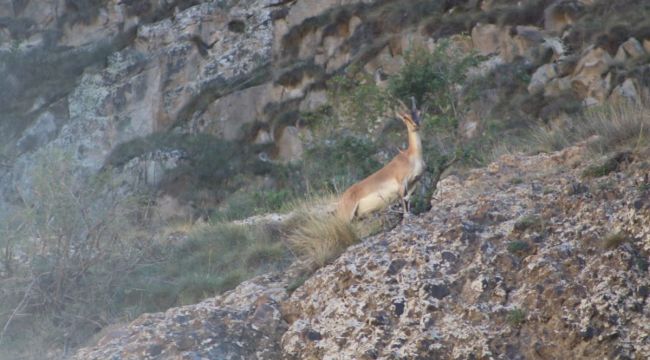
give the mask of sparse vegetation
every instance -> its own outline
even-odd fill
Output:
[[[151,239],[139,232],[134,223],[145,220],[145,213],[140,211],[137,198],[126,198],[118,194],[115,183],[106,176],[93,177],[88,183],[79,183],[72,174],[72,165],[69,157],[62,153],[53,152],[42,156],[35,167],[33,188],[22,195],[25,206],[5,231],[11,234],[5,241],[5,256],[1,261],[6,273],[2,280],[3,291],[0,295],[0,321],[3,325],[0,338],[0,352],[14,348],[20,350],[40,340],[43,345],[55,344],[64,348],[77,345],[113,317],[114,291],[122,276],[130,274],[150,248]],[[19,259],[14,256],[15,252],[25,254]],[[56,331],[42,332],[43,327]]]
[[[506,320],[510,326],[514,327],[518,327],[522,325],[526,320],[526,311],[522,309],[518,308],[514,308],[507,313]]]
[[[614,249],[620,246],[625,243],[630,241],[629,236],[624,232],[614,232],[607,235],[603,238],[602,243],[603,247],[608,250]]]
[[[530,246],[527,242],[516,240],[518,241],[513,241],[508,244],[507,248],[509,252],[518,255],[522,255],[526,253],[530,250]]]
[[[290,251],[280,239],[284,231],[278,226],[267,225],[249,226],[216,223],[191,227],[186,239],[168,240],[147,227],[148,205],[144,198],[123,196],[117,187],[120,183],[103,174],[86,182],[77,182],[73,176],[70,157],[56,152],[43,156],[35,168],[33,191],[22,195],[27,206],[23,212],[2,227],[0,267],[2,290],[0,294],[0,354],[22,354],[29,348],[42,352],[41,347],[75,348],[101,328],[116,321],[132,319],[145,311],[161,311],[172,306],[191,303],[234,287],[242,281],[262,272],[280,269],[290,261]],[[264,198],[271,206],[277,206],[281,193]]]
[[[286,246],[281,241],[279,228],[273,228],[269,225],[251,226],[222,223],[215,223],[194,227],[190,232],[187,239],[177,244],[161,245],[157,246],[158,260],[149,264],[143,264],[136,269],[117,294],[118,304],[126,309],[133,308],[135,312],[150,311],[158,311],[177,305],[195,303],[205,298],[233,288],[241,282],[261,273],[280,269],[288,263],[290,259]]]
[[[621,152],[610,156],[601,164],[592,165],[586,168],[583,172],[583,177],[593,177],[593,178],[606,176],[612,172],[619,170],[624,163],[631,162],[633,159],[632,154],[628,151],[624,152]]]
[[[544,227],[544,223],[543,219],[539,216],[535,215],[529,215],[521,218],[515,223],[514,228],[517,231],[523,232],[527,230],[531,230],[534,231],[539,232],[543,231]]]
[[[533,132],[533,138],[541,150],[554,151],[585,140],[590,139],[590,147],[595,151],[601,153],[607,153],[618,150],[626,150],[631,151],[648,146],[650,142],[650,115],[648,98],[638,103],[630,102],[611,103],[590,109],[569,124],[565,124],[561,127],[548,128],[544,127]]]

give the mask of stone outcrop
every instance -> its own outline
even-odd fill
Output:
[[[241,284],[238,288],[219,297],[206,300],[198,304],[171,309],[164,313],[150,314],[143,315],[126,327],[112,329],[103,336],[95,347],[83,349],[76,353],[74,359],[134,359],[265,359],[272,360],[281,358],[280,338],[288,326],[281,316],[280,304],[287,296],[287,280],[278,274],[261,276]]]
[[[76,359],[194,358],[377,359],[557,358],[576,359],[615,358],[643,359],[650,351],[650,321],[648,263],[650,248],[650,194],[647,182],[647,169],[624,155],[615,170],[604,177],[590,178],[583,175],[591,157],[584,144],[555,153],[532,156],[507,155],[483,169],[473,170],[464,177],[450,176],[440,182],[429,213],[410,219],[407,223],[350,247],[339,259],[321,269],[290,295],[285,289],[289,281],[275,274],[256,278],[223,295],[195,305],[172,309],[163,314],[144,315],[128,326],[105,336],[96,346],[78,351]]]
[[[441,182],[430,212],[401,227],[351,248],[332,265],[322,269],[293,294],[285,306],[292,324],[283,337],[283,349],[289,358],[423,359],[428,358],[462,359],[469,358],[562,358],[585,359],[619,357],[641,359],[650,351],[648,340],[649,323],[647,261],[650,248],[650,195],[636,186],[645,173],[633,167],[590,182],[581,177],[584,149],[578,146],[559,153],[532,157],[505,156],[485,169],[473,171],[465,180],[452,175]],[[625,234],[622,244],[607,244],[607,236],[613,232]]]

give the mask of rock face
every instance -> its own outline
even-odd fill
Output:
[[[206,300],[198,304],[171,309],[164,313],[148,314],[142,316],[125,328],[112,330],[101,339],[96,347],[81,350],[75,355],[75,359],[184,359],[277,359],[281,357],[280,337],[287,327],[281,316],[279,303],[287,297],[286,284],[278,274],[258,277],[242,284],[235,290],[216,298]]]
[[[205,357],[217,359],[241,358],[330,359],[527,359],[546,358],[577,359],[616,358],[643,359],[650,351],[650,321],[648,264],[650,249],[650,196],[643,167],[622,161],[614,172],[599,178],[583,178],[589,154],[582,145],[558,153],[533,156],[506,155],[485,169],[474,170],[462,179],[453,175],[440,182],[431,211],[387,233],[380,234],[348,249],[338,260],[320,270],[289,296],[285,290],[287,282],[271,275],[246,282],[231,292],[196,305],[173,309],[164,314],[145,315],[115,335],[104,338],[96,347],[79,351],[77,359],[133,359],[147,355],[152,359]]]
[[[580,177],[582,148],[572,148],[560,153],[530,157],[506,156],[486,169],[475,171],[463,180],[453,176],[442,181],[430,212],[401,227],[351,248],[333,264],[321,270],[293,294],[285,307],[293,324],[283,337],[283,349],[290,359],[357,359],[578,358],[585,359],[622,357],[641,359],[650,351],[649,335],[650,313],[647,303],[650,280],[647,275],[650,226],[650,193],[636,189],[634,179],[643,173],[634,170],[587,182]],[[625,243],[604,249],[603,241],[610,232],[625,232]]]
[[[55,151],[69,153],[82,175],[95,172],[104,166],[110,153],[120,144],[161,132],[208,134],[227,140],[256,139],[275,146],[276,160],[290,161],[300,157],[302,146],[290,128],[299,124],[299,111],[313,110],[324,103],[324,81],[351,64],[369,65],[376,69],[396,69],[403,61],[402,53],[418,39],[418,22],[386,27],[384,17],[396,11],[389,1],[361,0],[331,1],[312,0],[290,1],[266,0],[225,1],[132,1],[110,0],[86,1],[45,1],[4,1],[0,7],[0,118],[0,137],[6,140],[3,150],[3,165],[0,170],[0,210],[19,202],[15,194],[17,186],[29,197],[29,177],[37,156]],[[140,175],[122,169],[131,184]],[[266,134],[250,134],[251,129],[260,129]],[[399,44],[398,51],[389,44]]]
[[[28,195],[29,174],[37,154],[63,150],[74,158],[81,174],[96,172],[105,165],[108,156],[119,144],[156,133],[171,131],[190,134],[207,133],[226,140],[249,139],[272,146],[274,159],[286,162],[301,158],[302,146],[291,127],[300,128],[300,111],[313,111],[326,102],[325,80],[353,65],[372,74],[394,75],[404,63],[404,54],[413,46],[430,47],[437,38],[428,17],[456,11],[450,2],[431,3],[413,0],[400,7],[392,0],[249,0],[239,1],[121,0],[65,1],[0,1],[0,137],[5,139],[0,170],[0,210],[19,202],[14,192],[18,185]],[[566,54],[563,32],[591,7],[592,1],[561,0],[550,3],[539,19],[544,19],[544,28],[528,25],[500,25],[482,22],[471,28],[471,44],[480,54],[493,56],[487,64],[522,59],[539,67],[532,75],[528,89],[531,94],[557,98],[572,90],[585,104],[599,104],[611,97],[637,98],[647,92],[647,83],[638,82],[634,93],[627,87],[612,91],[622,83],[610,70],[616,61],[643,61],[650,39],[631,37],[620,43],[616,57],[601,48],[572,49],[578,66],[566,72],[561,65]],[[495,1],[482,1],[475,11],[494,11]],[[123,169],[131,184],[138,175]],[[550,61],[541,55],[550,54]]]

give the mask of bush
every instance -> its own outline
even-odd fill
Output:
[[[394,100],[390,94],[376,85],[373,78],[351,68],[350,72],[354,75],[344,76],[335,76],[328,84],[328,97],[333,106],[333,115],[337,117],[338,127],[346,129],[351,129],[364,135],[372,134],[379,124],[376,122],[382,119],[385,115],[394,105]]]
[[[0,241],[3,251],[0,261],[1,278],[0,305],[0,352],[14,358],[31,357],[37,359],[48,349],[69,349],[78,346],[103,327],[116,321],[132,319],[146,311],[162,311],[172,306],[191,303],[234,287],[242,281],[263,272],[283,268],[290,260],[286,246],[279,240],[282,230],[271,225],[241,226],[218,223],[193,228],[187,239],[154,243],[154,230],[147,228],[146,204],[140,197],[128,197],[122,194],[117,182],[104,174],[80,182],[73,174],[73,161],[65,154],[54,152],[43,156],[34,167],[32,190],[24,194],[25,210],[3,227]],[[268,207],[277,207],[283,200],[284,192],[262,195]]]
[[[34,168],[31,191],[23,194],[24,211],[18,213],[17,226],[5,246],[5,257],[2,261],[7,274],[0,293],[0,323],[5,324],[0,334],[0,352],[6,350],[5,346],[18,349],[34,345],[34,338],[47,342],[43,346],[72,347],[79,344],[113,317],[113,291],[123,275],[128,275],[147,251],[150,242],[141,238],[136,230],[136,222],[145,220],[138,204],[138,199],[121,195],[115,183],[105,175],[96,176],[85,182],[78,181],[73,174],[73,166],[69,156],[58,151],[40,156]],[[12,260],[12,253],[23,253],[20,262]],[[40,333],[43,327],[53,330],[48,334]],[[30,315],[18,319],[17,313]]]
[[[378,151],[376,144],[369,140],[352,136],[344,136],[338,139],[315,144],[308,148],[304,155],[304,159],[302,163],[302,170],[308,192],[331,191],[340,192],[353,183],[364,178],[380,168],[381,164],[373,157]]]
[[[434,114],[450,114],[458,117],[458,92],[456,87],[465,82],[468,68],[477,65],[481,58],[472,53],[463,55],[460,50],[453,48],[448,41],[441,41],[432,53],[425,49],[416,48],[408,52],[405,57],[406,64],[395,77],[390,80],[389,89],[393,96],[404,101],[408,101],[412,95],[419,104],[425,104],[433,107]]]

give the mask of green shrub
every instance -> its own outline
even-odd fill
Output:
[[[302,164],[302,170],[306,183],[306,189],[310,191],[343,191],[346,187],[367,176],[381,167],[380,163],[373,157],[378,151],[376,144],[369,140],[352,136],[344,136],[338,139],[314,144],[306,150]]]
[[[595,164],[588,167],[583,171],[582,176],[585,177],[593,177],[593,178],[605,176],[612,172],[617,171],[620,167],[622,163],[628,162],[632,161],[632,154],[628,151],[624,152],[621,152],[608,157],[603,163],[599,164]]]
[[[441,41],[432,53],[425,49],[415,48],[407,53],[405,57],[406,64],[395,77],[391,78],[389,85],[389,91],[395,97],[404,101],[408,101],[412,95],[419,104],[425,104],[433,107],[433,111],[438,114],[450,114],[457,116],[458,98],[455,86],[465,83],[468,68],[477,65],[481,58],[472,53],[464,54],[458,49],[453,48],[449,41]]]
[[[521,255],[529,251],[530,247],[531,246],[527,243],[523,241],[513,241],[509,243],[507,247],[508,251],[514,254]]]
[[[349,71],[350,75],[333,77],[328,83],[328,97],[332,105],[333,113],[337,121],[336,127],[347,129],[351,129],[361,134],[372,134],[378,120],[384,117],[393,106],[394,102],[389,93],[376,85],[373,78],[363,73],[353,69]]]
[[[247,180],[259,175],[281,175],[283,169],[282,165],[273,165],[258,158],[257,152],[264,149],[259,146],[249,146],[235,142],[227,141],[208,134],[200,134],[194,135],[170,133],[157,133],[134,139],[116,146],[106,161],[106,167],[122,166],[134,158],[147,155],[156,151],[170,151],[174,150],[182,152],[182,160],[176,168],[167,172],[160,186],[164,190],[169,190],[183,200],[190,201],[203,193],[197,190],[206,190],[210,192],[212,197],[220,200],[240,188],[251,183]]]
[[[535,215],[529,215],[519,218],[514,225],[514,230],[522,232],[528,230],[539,232],[543,231],[544,227],[544,223],[543,219],[539,216]]]
[[[514,309],[509,311],[506,317],[506,321],[511,325],[509,326],[516,327],[521,326],[526,320],[526,311],[522,309],[516,308]]]

